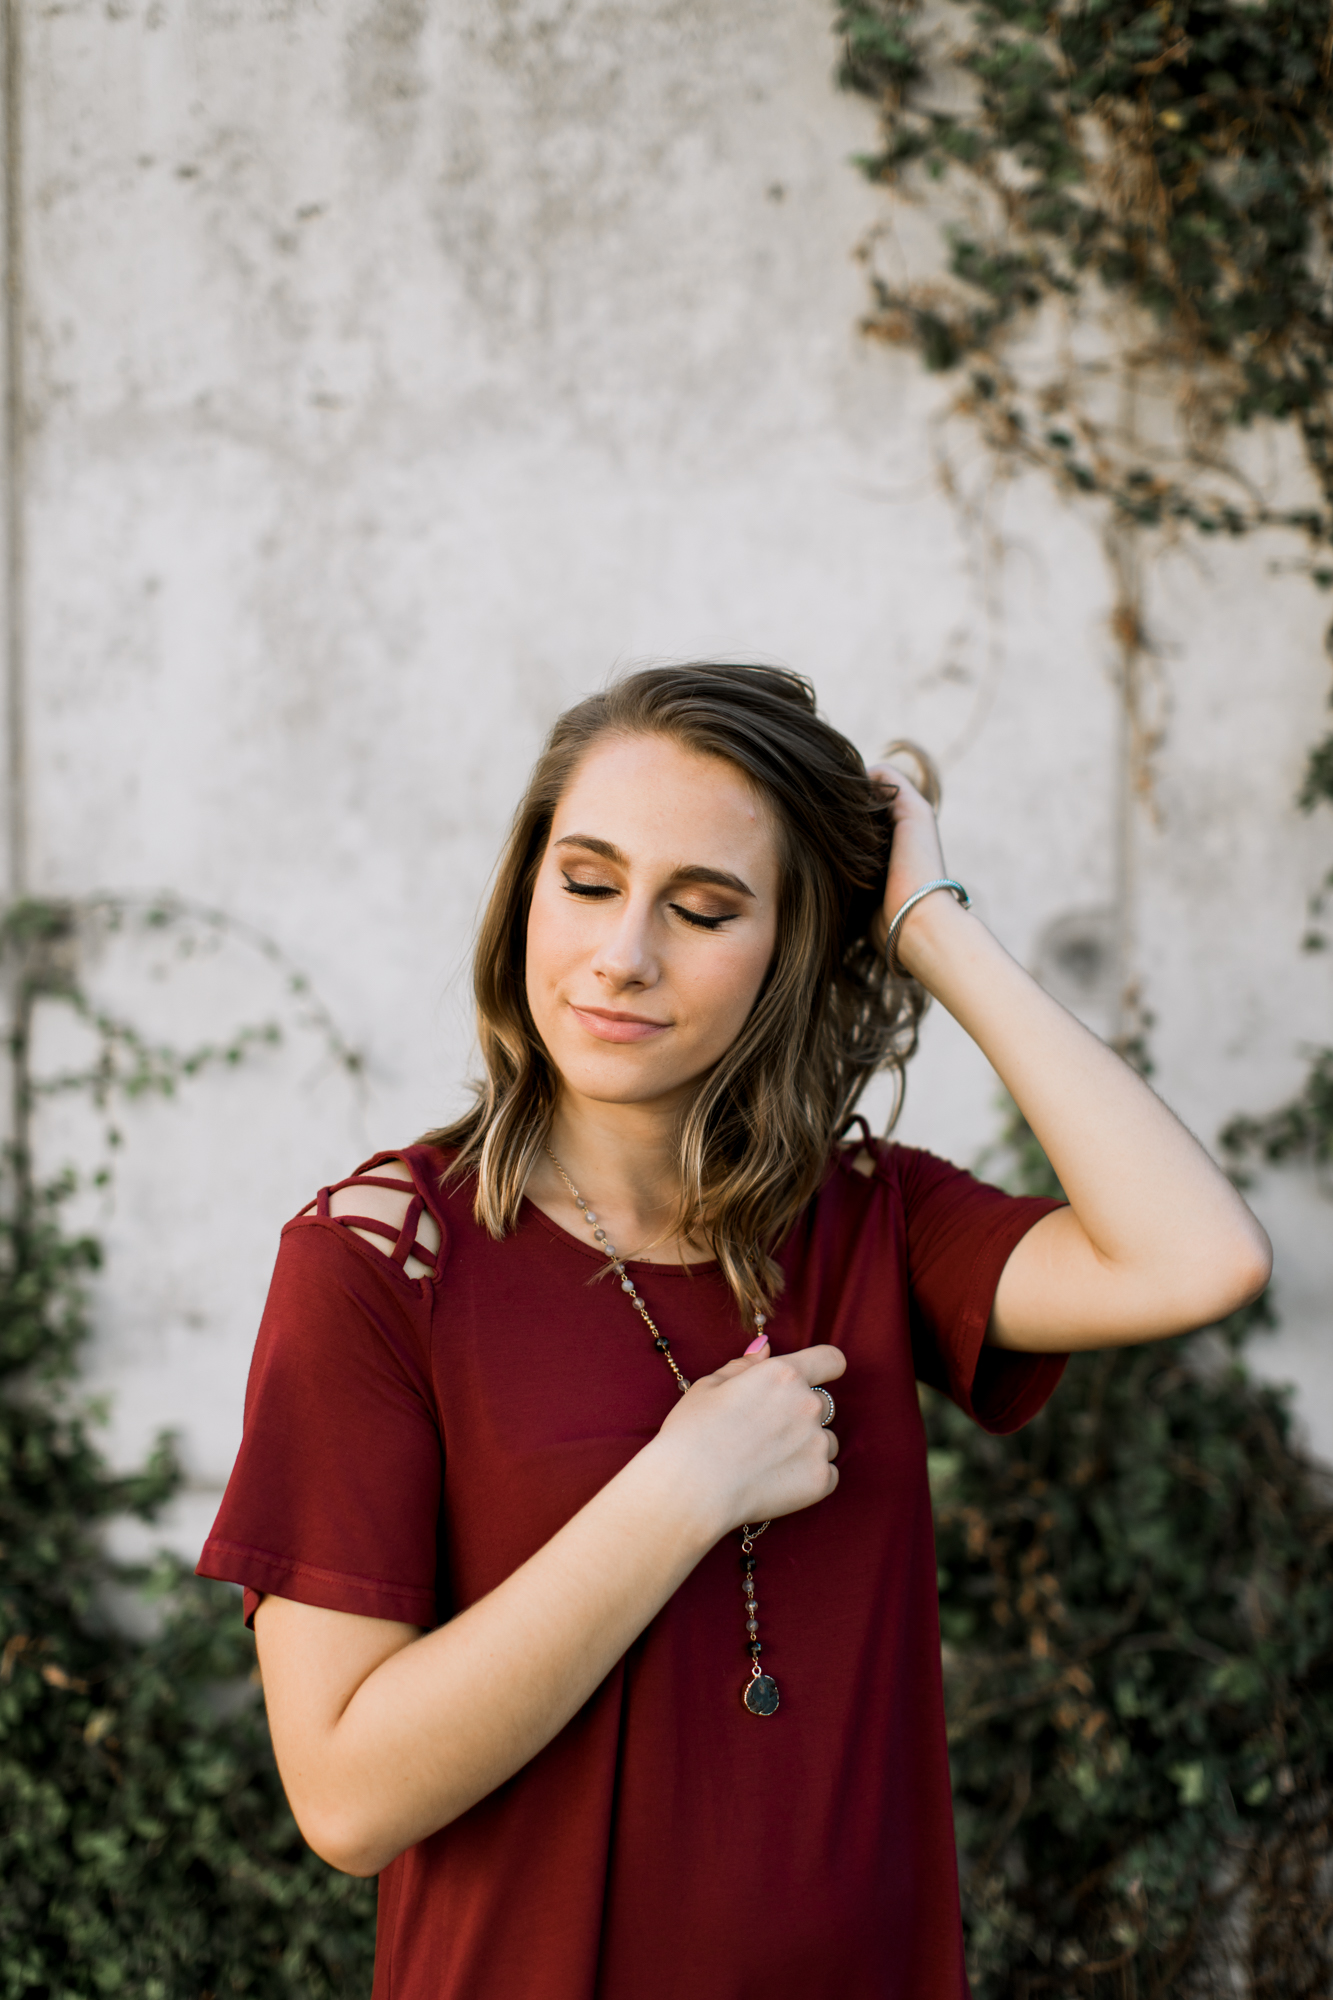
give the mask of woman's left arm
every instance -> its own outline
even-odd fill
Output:
[[[997,1346],[1024,1351],[1068,1351],[1152,1340],[1213,1323],[1254,1298],[1268,1281],[1272,1255],[1267,1235],[1224,1174],[1142,1079],[1039,986],[947,891],[918,903],[899,930],[896,959],[952,1014],[990,1061],[1048,1156],[1070,1203],[1036,1223],[1011,1254],[999,1281],[987,1338]],[[919,885],[946,874],[932,810],[900,767],[878,766],[875,773],[896,787],[894,837],[885,906],[886,922]]]

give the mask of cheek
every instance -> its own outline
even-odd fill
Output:
[[[565,913],[558,907],[552,908],[549,900],[538,890],[530,907],[525,946],[525,978],[530,997],[539,997],[558,976],[567,957],[569,947],[561,920]]]
[[[702,1011],[707,1013],[720,1029],[725,1026],[728,1036],[736,1034],[749,1015],[763,985],[772,954],[771,942],[759,939],[751,949],[729,955],[725,962],[715,960],[700,967],[696,993]]]
[[[598,927],[589,908],[572,901],[561,888],[537,882],[530,908],[525,945],[524,983],[530,1011],[543,1032],[559,1033],[559,994],[589,991],[589,963],[597,951]]]
[[[777,924],[775,918],[764,927],[763,934],[753,940],[751,949],[746,954],[743,971],[738,967],[737,983],[745,992],[744,1014],[748,1016],[770,976],[777,948]]]

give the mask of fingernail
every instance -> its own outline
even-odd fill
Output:
[[[753,1340],[749,1344],[743,1351],[745,1355],[756,1354],[769,1343],[765,1334],[760,1334]]]

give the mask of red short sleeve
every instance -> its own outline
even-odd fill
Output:
[[[429,1381],[429,1282],[408,1279],[397,1266],[334,1222],[310,1218],[290,1223],[284,1232],[248,1380],[242,1444],[216,1521],[197,1568],[200,1574],[245,1585],[248,1619],[265,1593],[319,1606],[427,1627],[437,1622],[437,1527],[443,1472],[443,1449]]]
[[[1024,1354],[983,1344],[1000,1276],[1013,1248],[1036,1222],[1063,1204],[1050,1198],[1012,1195],[923,1150],[895,1146],[890,1150],[905,1209],[912,1341],[918,1379],[942,1391],[986,1430],[1006,1435],[1036,1416],[1059,1382],[1068,1357],[1061,1354]]]

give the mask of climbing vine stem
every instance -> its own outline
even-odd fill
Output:
[[[321,1063],[359,1082],[362,1064],[306,975],[269,934],[227,912],[172,895],[150,897],[102,893],[79,899],[28,899],[0,911],[0,977],[8,987],[12,1154],[16,1198],[21,1205],[31,1198],[33,1116],[43,1101],[63,1096],[82,1096],[102,1114],[107,1155],[121,1143],[116,1109],[146,1096],[173,1096],[181,1084],[211,1069],[235,1068],[258,1049],[276,1047],[291,1029],[312,1039]],[[91,997],[83,968],[115,938],[132,938],[158,976],[238,946],[271,970],[278,989],[269,1015],[185,1047],[147,1036],[134,1022]],[[36,1014],[43,1003],[67,1010],[85,1029],[83,1060],[41,1075],[34,1070],[32,1041]],[[108,1177],[106,1158],[87,1175],[94,1182]]]
[[[1111,517],[1142,530],[1237,536],[1261,527],[1295,531],[1316,585],[1333,587],[1333,180],[1333,21],[1326,0],[1157,0],[1082,0],[1053,9],[1024,0],[921,6],[910,0],[843,0],[843,84],[872,98],[881,112],[881,147],[860,162],[871,178],[910,202],[928,186],[943,223],[943,258],[937,275],[918,282],[884,271],[875,243],[867,247],[873,301],[864,326],[873,337],[914,347],[929,368],[963,377],[952,411],[974,422],[1004,463],[1041,467],[1065,490],[1099,499]],[[1291,432],[1300,443],[1306,476],[1263,482],[1248,444],[1263,420]],[[1333,734],[1311,751],[1300,802],[1333,801]]]
[[[927,368],[961,378],[947,415],[979,429],[1000,469],[1034,468],[1100,509],[1117,599],[1111,622],[1120,657],[1131,796],[1152,802],[1151,761],[1160,739],[1142,605],[1143,549],[1190,531],[1211,538],[1280,530],[1296,538],[1301,566],[1320,591],[1333,590],[1333,14],[1326,0],[1076,0],[1053,8],[1026,0],[840,0],[841,83],[871,98],[880,113],[880,146],[859,165],[903,205],[929,198],[940,227],[938,270],[917,280],[891,268],[892,221],[864,247],[871,288],[866,334],[915,349]],[[1326,1164],[1333,1150],[1332,1049],[1314,1048],[1306,1082],[1287,1106],[1226,1128],[1231,1156]],[[1310,747],[1296,801],[1307,812],[1333,803],[1333,731]],[[1320,923],[1333,872],[1312,897],[1304,950],[1327,948]],[[1260,476],[1262,432],[1276,468]],[[1297,464],[1282,464],[1281,440],[1295,441]]]

